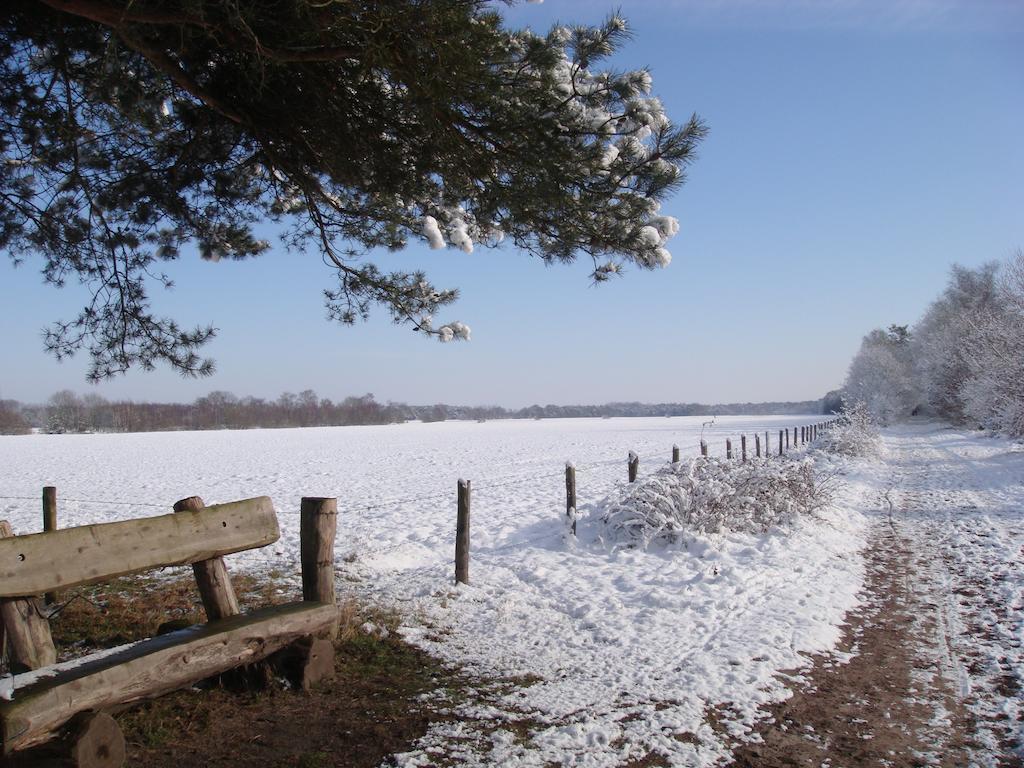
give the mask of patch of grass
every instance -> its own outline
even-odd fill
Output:
[[[376,768],[393,753],[408,751],[434,722],[453,720],[452,709],[481,698],[482,689],[494,684],[504,691],[538,682],[530,676],[508,681],[482,681],[469,678],[402,640],[397,630],[404,620],[399,612],[346,602],[340,604],[340,629],[336,644],[336,677],[303,694],[272,682],[262,690],[234,693],[211,681],[134,706],[115,715],[128,741],[128,765],[161,768],[201,765],[207,768],[339,768]],[[61,594],[61,609],[51,622],[62,659],[155,635],[158,626],[173,619],[196,623],[206,620],[190,569],[186,568],[158,577],[127,577]],[[282,595],[280,582],[231,574],[240,602],[246,609],[299,598],[297,594]],[[58,742],[11,756],[6,764],[14,768],[64,765]],[[512,731],[523,744],[528,743],[537,725],[525,718],[498,726]],[[368,634],[360,629],[368,620],[388,632]],[[437,765],[459,765],[459,760],[439,754]]]
[[[185,626],[206,621],[201,600],[190,568],[176,568],[160,576],[142,575],[117,578],[100,584],[85,586],[59,594],[56,612],[50,622],[54,641],[62,658],[79,656],[97,649],[108,648],[154,636],[162,624],[174,622]],[[231,580],[242,608],[246,610],[282,602],[293,598],[280,595],[280,582],[234,573]]]

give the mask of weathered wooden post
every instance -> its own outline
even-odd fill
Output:
[[[575,467],[571,462],[567,462],[565,468],[566,502],[567,517],[571,518],[571,530],[573,535],[576,536],[576,510],[577,506],[576,487],[576,474]]]
[[[48,532],[57,530],[57,487],[47,486],[42,489],[43,532]],[[53,592],[47,592],[44,597],[46,605],[54,605],[57,601],[57,593]]]
[[[458,484],[458,503],[455,562],[455,579],[457,583],[469,584],[470,530],[470,496],[471,486],[470,481],[459,479]]]
[[[742,463],[746,463],[747,459],[747,444],[745,435],[741,435],[741,459]]]
[[[788,428],[784,430],[785,432],[785,448],[788,450],[790,447],[790,433]]]
[[[680,460],[680,449],[678,445],[672,445],[672,463],[678,463]]]
[[[726,458],[730,460],[733,458],[733,455],[731,439],[727,438],[726,441]]]
[[[209,621],[223,619],[240,613],[239,604],[222,557],[215,557],[210,559],[193,563],[193,570],[203,605]],[[173,511],[177,513],[198,512],[205,508],[204,501],[197,495],[177,501],[173,506]]]
[[[761,442],[759,434],[755,434],[755,454],[757,458],[761,458]]]
[[[806,428],[802,426],[800,428],[800,443],[801,445],[805,443],[806,441],[805,436],[806,438]]]
[[[771,450],[770,436],[768,431],[766,430],[765,434],[764,445],[764,454],[766,458],[770,458]]]
[[[50,627],[37,598],[0,599],[0,620],[3,626],[10,658],[10,668],[12,672],[19,673],[40,668],[56,663],[57,657],[51,634]],[[0,521],[0,539],[14,536],[12,529],[8,521]]]
[[[702,439],[700,442],[700,448],[701,456],[705,457],[708,455],[708,451],[706,442]]]
[[[778,441],[778,455],[781,457],[783,454],[783,430],[779,430]],[[788,435],[788,429],[787,432]]]
[[[631,483],[635,482],[637,477],[639,461],[638,455],[634,452],[630,450],[627,460],[628,482]]]
[[[332,604],[336,603],[335,589],[334,549],[337,526],[337,498],[303,497],[300,503],[300,555],[304,601]]]

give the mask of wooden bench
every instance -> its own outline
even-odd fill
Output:
[[[124,764],[124,738],[108,711],[173,691],[282,652],[300,660],[300,682],[305,689],[319,678],[333,674],[333,638],[337,633],[338,612],[334,596],[333,548],[336,525],[335,499],[303,499],[300,525],[303,601],[241,614],[222,556],[271,544],[281,536],[271,499],[264,497],[205,507],[197,496],[176,503],[174,514],[12,537],[9,524],[0,521],[0,613],[14,671],[36,670],[14,677],[15,688],[9,700],[0,700],[0,734],[3,755],[38,745],[66,732],[74,762],[83,768],[116,768]],[[56,666],[56,652],[38,595],[161,568],[192,563],[208,622]]]

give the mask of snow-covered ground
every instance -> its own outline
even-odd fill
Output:
[[[696,455],[703,418],[451,423],[299,430],[0,438],[0,513],[20,534],[40,529],[40,487],[57,485],[62,526],[159,513],[181,497],[197,494],[210,503],[266,494],[274,499],[282,521],[282,540],[263,550],[230,557],[230,566],[298,578],[298,502],[302,495],[339,497],[338,589],[400,609],[404,637],[485,680],[503,680],[462,701],[437,700],[456,715],[399,758],[405,766],[437,764],[439,754],[459,764],[615,766],[652,756],[675,765],[713,765],[727,760],[731,741],[756,729],[766,704],[789,695],[784,684],[814,653],[830,651],[838,640],[844,616],[863,600],[864,566],[860,553],[871,527],[888,523],[888,497],[903,532],[937,571],[920,583],[943,607],[945,673],[982,723],[983,753],[1020,730],[1021,624],[1024,454],[1010,443],[928,425],[889,430],[883,460],[832,462],[845,478],[828,510],[761,535],[731,533],[688,536],[682,544],[641,550],[618,547],[601,539],[600,506],[621,491],[630,449],[641,455],[641,478],[669,459],[673,442],[687,455]],[[452,586],[456,479],[473,481],[471,586]],[[780,427],[817,421],[817,417],[718,418],[704,433],[713,454],[723,455],[725,437],[769,431],[774,446]],[[564,462],[576,463],[580,512],[577,541],[565,537]]]
[[[775,446],[779,428],[821,420],[811,417],[722,417],[706,428],[702,418],[506,421],[296,430],[0,438],[0,513],[20,534],[40,529],[39,495],[42,485],[57,485],[61,527],[165,511],[178,498],[196,494],[209,503],[266,494],[274,499],[282,521],[282,539],[272,547],[231,557],[232,566],[293,576],[298,573],[298,502],[302,495],[338,496],[340,512],[337,551],[341,589],[397,606],[407,618],[403,632],[409,639],[474,673],[531,682],[461,710],[459,732],[432,733],[406,763],[431,762],[430,751],[441,743],[466,763],[612,765],[653,752],[688,762],[712,764],[727,753],[724,739],[706,724],[709,713],[735,734],[750,729],[760,704],[786,694],[776,673],[805,664],[804,654],[829,649],[861,583],[862,516],[842,503],[818,519],[806,519],[784,534],[699,536],[671,549],[627,550],[603,543],[595,509],[625,482],[627,451],[639,453],[642,477],[668,460],[674,443],[695,456],[702,430],[713,454],[724,454],[724,438],[748,434],[769,432]],[[471,587],[452,587],[456,479],[473,480]],[[580,514],[578,541],[566,541],[564,519],[564,462],[576,464]],[[535,732],[526,746],[510,720],[529,720]]]

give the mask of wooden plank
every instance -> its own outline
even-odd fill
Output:
[[[0,597],[19,597],[104,581],[114,577],[166,566],[188,564],[273,543],[280,535],[272,503],[267,496],[212,506],[201,511],[176,513],[141,519],[70,528],[0,540]]]
[[[208,621],[214,621],[241,613],[239,604],[222,556],[209,559],[193,563],[193,572]],[[205,504],[199,496],[191,496],[176,502],[172,508],[175,513],[199,511],[205,509]]]
[[[99,710],[152,698],[195,683],[239,666],[256,662],[304,637],[331,634],[338,620],[338,607],[319,603],[298,602],[269,608],[207,624],[195,626],[138,643],[116,653],[80,665],[16,690],[12,701],[0,701],[0,720],[2,724],[3,751],[5,755],[49,740],[77,713],[89,710]]]
[[[56,651],[52,638],[48,620],[43,616],[43,609],[37,596],[12,599],[0,599],[0,638],[4,638],[8,648],[10,669],[15,672],[22,672],[47,666],[56,662]],[[0,539],[15,536],[8,521],[0,521]]]

